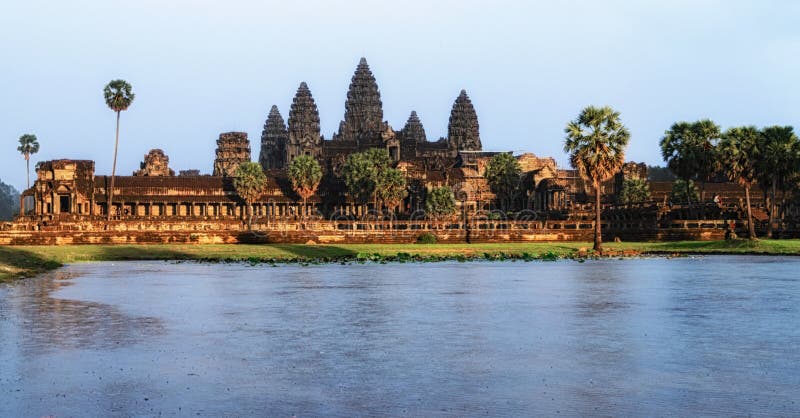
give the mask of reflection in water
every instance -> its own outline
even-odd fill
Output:
[[[113,306],[99,303],[54,297],[52,295],[59,290],[72,285],[73,273],[64,270],[55,272],[42,279],[21,282],[15,289],[19,291],[13,300],[15,312],[19,315],[19,330],[22,334],[20,348],[30,354],[37,354],[43,350],[88,349],[111,349],[132,344],[139,340],[153,336],[163,332],[162,325],[158,319],[151,317],[132,317],[121,312]]]
[[[708,257],[701,259],[655,259],[541,263],[461,263],[255,267],[239,265],[140,262],[70,266],[51,275],[0,287],[0,416],[175,415],[367,416],[674,415],[799,415],[795,389],[800,386],[800,357],[795,351],[800,342],[800,283],[794,274],[800,264],[797,258]]]

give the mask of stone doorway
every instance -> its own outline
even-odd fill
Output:
[[[62,213],[69,213],[71,208],[70,201],[70,196],[68,195],[59,195],[59,212]]]

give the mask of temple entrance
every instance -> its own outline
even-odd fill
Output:
[[[70,196],[68,195],[59,195],[59,212],[62,213],[69,213],[70,211]]]

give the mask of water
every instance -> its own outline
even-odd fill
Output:
[[[386,416],[529,416],[800,415],[800,279],[800,258],[719,256],[702,258],[543,262],[499,262],[293,266],[259,266],[152,262],[75,264],[52,274],[0,287],[0,416]]]

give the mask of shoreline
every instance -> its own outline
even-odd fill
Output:
[[[604,243],[604,253],[601,257],[591,251],[592,244],[588,242],[451,244],[351,244],[329,245],[275,244],[208,244],[104,245],[40,246],[0,246],[0,283],[37,275],[60,267],[65,264],[83,262],[152,260],[214,262],[222,263],[237,262],[256,264],[299,264],[303,265],[333,263],[473,261],[478,260],[496,261],[509,260],[532,261],[552,261],[562,259],[583,260],[601,258],[624,258],[644,256],[741,255],[777,255],[800,256],[800,240],[739,240],[731,241],[622,242]]]

